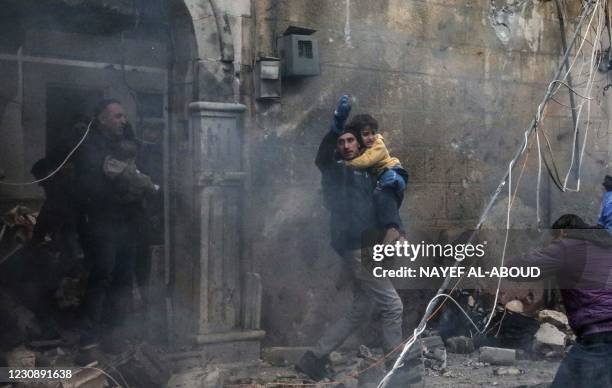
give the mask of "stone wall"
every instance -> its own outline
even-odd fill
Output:
[[[407,225],[410,240],[451,228],[473,227],[522,139],[522,131],[529,124],[558,65],[561,52],[560,29],[554,1],[528,1],[502,10],[505,1],[471,0],[436,1],[400,0],[369,1],[365,0],[255,0],[254,5],[254,53],[275,55],[274,40],[290,25],[313,28],[320,45],[321,76],[284,80],[281,102],[255,102],[252,118],[247,125],[250,172],[249,216],[247,223],[249,253],[259,261],[264,284],[263,325],[271,342],[295,345],[312,343],[322,329],[344,311],[350,293],[345,288],[338,293],[334,285],[341,270],[339,259],[329,247],[328,215],[321,202],[319,174],[313,163],[318,144],[326,132],[336,101],[343,92],[352,96],[353,113],[368,112],[378,119],[392,154],[400,158],[411,174],[408,191],[401,213]],[[555,194],[543,172],[541,218],[545,223],[569,209],[586,215],[590,222],[596,219],[600,197],[599,184],[608,155],[608,128],[595,108],[590,114],[597,129],[592,131],[582,169],[582,194]],[[515,227],[535,226],[537,154],[534,143],[520,183],[516,205],[524,216],[512,222]],[[549,132],[560,168],[568,169],[571,132],[569,109],[550,106],[545,128]],[[498,205],[493,210],[490,225],[503,227],[505,213],[504,192]],[[577,4],[567,11],[573,21],[578,14]],[[561,91],[558,98],[567,102],[567,91]],[[515,182],[522,166],[515,170]]]

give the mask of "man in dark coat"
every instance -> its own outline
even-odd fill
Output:
[[[555,240],[545,248],[535,250],[523,256],[514,257],[509,259],[505,266],[537,266],[541,271],[542,277],[555,276],[558,282],[570,325],[577,337],[577,342],[567,354],[560,365],[552,385],[554,388],[588,386],[601,388],[612,387],[612,303],[612,239],[605,230],[590,228],[579,216],[568,214],[559,218],[553,225]]]
[[[316,164],[322,174],[322,183],[325,206],[330,211],[331,245],[342,258],[353,279],[353,300],[350,312],[330,327],[319,340],[312,351],[306,352],[297,365],[297,369],[318,380],[325,376],[328,355],[339,346],[357,329],[369,319],[371,304],[380,312],[382,321],[382,334],[383,349],[386,353],[395,349],[402,342],[402,331],[401,327],[403,306],[401,300],[389,279],[374,278],[361,262],[361,252],[362,238],[364,233],[377,227],[373,201],[373,193],[377,178],[364,170],[353,169],[345,165],[344,161],[357,157],[362,149],[358,139],[360,134],[344,130],[344,121],[348,115],[348,109],[341,100],[332,129],[324,138],[317,153]],[[336,120],[345,111],[344,120]],[[343,102],[348,105],[348,100]]]
[[[104,163],[109,155],[113,155],[122,140],[133,140],[134,136],[128,123],[124,108],[117,100],[102,100],[94,111],[94,121],[86,139],[80,148],[75,162],[77,189],[81,208],[87,219],[87,236],[84,246],[86,257],[91,267],[84,302],[85,317],[80,343],[82,349],[90,349],[96,346],[104,323],[119,324],[125,317],[130,300],[136,251],[137,221],[142,216],[142,203],[138,201],[127,203],[121,200],[118,188],[104,170]]]

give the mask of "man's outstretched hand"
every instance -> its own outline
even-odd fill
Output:
[[[334,118],[331,127],[332,131],[338,134],[342,132],[351,110],[351,107],[348,95],[343,95],[340,99],[334,113]]]

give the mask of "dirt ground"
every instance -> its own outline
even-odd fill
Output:
[[[435,371],[428,368],[424,369],[423,387],[440,388],[444,387],[457,388],[480,387],[533,387],[544,388],[549,386],[553,379],[559,364],[560,360],[517,360],[513,366],[496,366],[480,363],[478,359],[479,355],[477,351],[471,354],[447,354],[447,368],[443,371]],[[291,365],[282,366],[273,366],[265,362],[248,372],[244,371],[236,373],[231,377],[226,378],[223,385],[228,388],[242,387],[255,388],[287,388],[291,387],[352,388],[375,388],[384,374],[383,368],[374,368],[362,373],[358,372],[364,364],[357,366],[358,358],[351,355],[343,354],[351,360],[346,365],[332,368],[335,372],[332,377],[317,383],[309,380],[303,375],[297,373]]]

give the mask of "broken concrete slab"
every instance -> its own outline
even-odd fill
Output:
[[[488,363],[492,365],[513,365],[516,360],[516,353],[515,349],[502,348],[490,347],[480,347],[480,356],[479,358],[480,362]]]
[[[446,340],[446,348],[449,353],[468,354],[474,352],[475,349],[473,339],[468,337],[462,336],[456,337],[451,337]]]
[[[543,323],[535,334],[534,339],[533,348],[537,353],[545,355],[547,357],[557,357],[562,355],[564,351],[566,340],[566,334],[561,331],[555,326],[549,323]]]
[[[569,324],[567,316],[563,313],[558,311],[552,310],[541,310],[538,314],[538,319],[540,322],[547,323],[551,324],[560,329],[565,330],[569,329]]]
[[[265,361],[275,366],[281,366],[292,365],[296,364],[305,352],[312,349],[309,347],[271,347],[262,349],[261,357]]]

